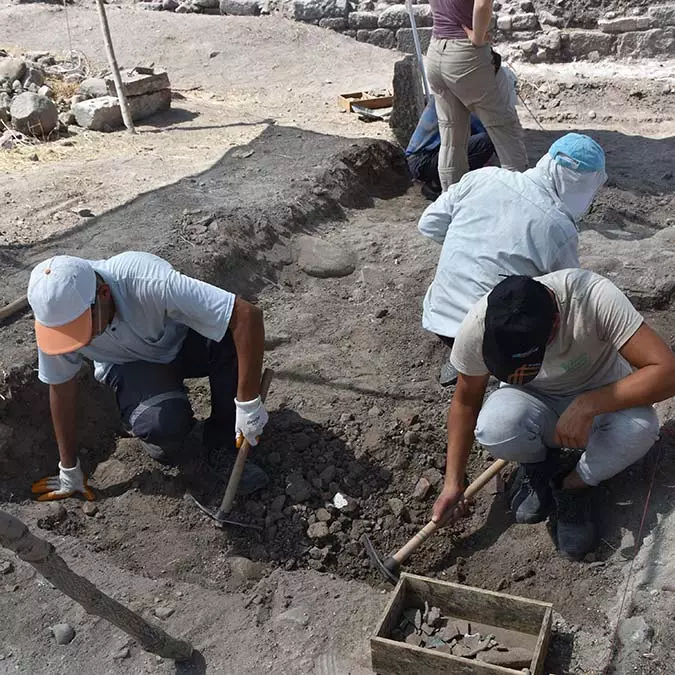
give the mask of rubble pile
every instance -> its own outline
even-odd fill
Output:
[[[22,143],[50,140],[61,135],[68,135],[70,126],[102,131],[112,131],[123,127],[121,114],[113,79],[104,75],[91,78],[87,61],[75,53],[59,56],[44,52],[27,52],[17,57],[0,49],[0,149],[11,149]],[[156,72],[152,69],[138,67],[121,75],[133,120],[139,120],[170,107],[171,97],[170,83],[166,72]]]

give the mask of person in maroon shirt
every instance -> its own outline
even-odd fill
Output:
[[[497,85],[492,51],[488,42],[488,27],[492,14],[492,0],[430,0],[434,22],[433,33],[427,56],[427,72],[430,85],[435,95],[441,141],[438,169],[443,189],[459,181],[468,170],[467,151],[470,132],[470,112],[475,113],[487,130],[503,168],[519,171],[527,169],[527,157],[523,139],[523,131],[516,112],[503,97]]]

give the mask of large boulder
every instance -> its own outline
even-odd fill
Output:
[[[220,14],[240,16],[258,16],[261,12],[261,6],[259,0],[220,0]]]
[[[353,252],[345,247],[336,245],[316,237],[305,235],[298,237],[295,243],[297,260],[299,268],[310,276],[322,278],[341,277],[352,274],[356,266],[356,258]]]
[[[609,55],[613,50],[616,37],[610,34],[605,34],[597,31],[573,30],[564,35],[563,40],[564,47],[570,58],[586,56],[592,52],[597,52],[601,56]]]
[[[107,83],[104,78],[87,78],[82,81],[79,87],[79,93],[86,98],[94,98],[106,96],[108,95]]]
[[[24,60],[12,57],[0,57],[0,80],[6,79],[13,83],[16,80],[21,80],[26,68]]]
[[[394,98],[392,113],[389,122],[398,142],[406,148],[412,134],[416,127],[425,105],[421,76],[418,67],[416,57],[411,54],[395,63],[394,68],[393,86]]]
[[[399,51],[410,54],[416,53],[412,28],[400,28],[396,33],[396,46]],[[433,28],[429,27],[418,28],[418,34],[420,42],[420,46],[423,54],[426,54],[432,37]]]
[[[287,17],[299,21],[313,23],[317,23],[321,18],[334,17],[346,17],[348,12],[348,4],[347,0],[285,0],[282,6],[282,14]]]
[[[664,29],[657,29],[625,33],[618,36],[616,44],[617,56],[621,58],[629,57],[640,58],[649,58],[664,55],[672,55],[675,51],[675,28],[668,28]]]
[[[380,14],[378,22],[378,27],[383,28],[388,28],[394,30],[411,26],[410,17],[405,5],[392,5],[386,9]],[[428,27],[433,25],[433,19],[431,9],[429,5],[412,5],[415,18],[416,27]]]
[[[110,131],[122,127],[122,117],[118,99],[111,96],[102,96],[77,103],[71,107],[76,121],[79,126],[88,129],[96,131]]]
[[[46,137],[58,126],[58,109],[52,100],[39,94],[28,92],[24,92],[16,96],[12,101],[10,111],[13,126],[23,133],[39,137]]]
[[[641,31],[649,28],[651,21],[649,17],[645,16],[628,16],[611,19],[602,19],[598,20],[598,27],[602,32],[609,33],[622,33],[634,31]]]

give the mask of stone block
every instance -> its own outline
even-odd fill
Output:
[[[220,0],[192,0],[193,4],[201,9],[212,9],[219,8],[220,4]]]
[[[72,106],[72,111],[76,121],[77,125],[86,129],[98,131],[113,130],[121,127],[123,123],[119,103],[117,98],[112,96],[105,96],[80,102]]]
[[[377,28],[379,29],[369,30],[361,29],[357,30],[356,41],[364,42],[383,48],[389,49],[394,47],[395,42],[395,38],[394,34],[391,30],[383,28]]]
[[[575,30],[567,33],[565,37],[565,43],[570,57],[581,57],[586,56],[593,51],[597,52],[602,56],[607,56],[613,51],[615,40],[615,36],[595,31]]]
[[[496,20],[496,25],[497,29],[506,32],[510,32],[512,29],[512,17],[509,15],[499,15]]]
[[[5,57],[0,57],[0,80],[6,79],[13,83],[16,79],[20,81],[26,69],[25,62],[21,59],[7,56]]]
[[[393,86],[394,100],[392,112],[390,119],[390,125],[398,142],[404,147],[406,147],[414,130],[425,106],[422,82],[415,56],[408,55],[394,63],[394,69]]]
[[[512,21],[512,31],[523,31],[536,30],[539,26],[539,22],[536,14],[532,13],[515,14],[511,17]]]
[[[562,28],[564,24],[564,21],[562,17],[558,17],[546,10],[542,10],[537,13],[539,21],[542,26],[551,26],[557,28]]]
[[[632,32],[622,34],[617,37],[616,46],[617,55],[621,58],[633,57],[634,58],[649,58],[662,55],[672,55],[675,51],[675,28],[666,28]]]
[[[137,73],[133,71],[121,72],[122,81],[125,93],[128,98],[170,89],[170,84],[168,74],[164,71],[151,74],[147,74]],[[111,77],[105,79],[107,90],[107,94],[113,97],[117,95],[114,81]]]
[[[163,89],[158,91],[152,92],[138,96],[129,96],[127,100],[133,120],[142,120],[157,113],[170,109],[171,103],[171,93],[170,89]]]
[[[562,42],[562,31],[555,29],[547,32],[537,38],[537,42],[540,47],[553,52],[558,52],[561,50]]]
[[[357,30],[360,29],[371,30],[378,27],[378,16],[375,12],[357,11],[355,12],[351,12],[348,17],[348,28]]]
[[[397,29],[411,26],[409,15],[405,5],[392,5],[383,11],[378,20],[378,27],[383,28],[387,28],[395,31]],[[413,5],[413,12],[417,27],[428,27],[433,25],[433,19],[431,9],[429,5]]]
[[[646,30],[650,27],[650,17],[646,16],[630,16],[626,17],[621,17],[614,19],[598,19],[598,28],[605,33],[621,33]]]
[[[303,22],[316,23],[322,18],[339,17],[346,17],[348,12],[348,5],[347,0],[285,0],[281,8],[282,14],[288,18]]]
[[[410,54],[415,54],[415,48],[412,28],[401,28],[396,33],[396,46],[399,51]],[[423,28],[419,28],[418,31],[422,53],[426,54],[431,40],[433,28],[428,27]]]
[[[340,17],[336,17],[332,18],[324,18],[318,21],[320,27],[340,32],[347,28],[347,19]]]
[[[675,26],[675,5],[657,5],[649,8],[648,13],[649,19],[650,17],[652,27],[659,28],[670,26]]]
[[[220,0],[220,10],[221,14],[240,16],[257,16],[261,14],[261,6],[259,0]]]
[[[112,96],[106,96],[80,102],[74,105],[72,109],[77,124],[84,128],[97,131],[111,131],[122,127],[123,123],[120,106],[117,98]],[[132,118],[135,121],[144,119],[156,113],[169,108],[171,100],[171,92],[167,88],[159,91],[137,96],[129,96],[127,100]]]
[[[88,78],[83,80],[79,88],[79,93],[87,98],[95,98],[109,95],[108,87],[105,79],[101,78]],[[113,91],[111,95],[116,95],[113,83]]]
[[[29,92],[24,92],[13,98],[10,108],[10,113],[13,126],[20,132],[38,137],[48,136],[58,125],[58,110],[53,101],[45,96]]]

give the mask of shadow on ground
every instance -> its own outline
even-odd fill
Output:
[[[675,137],[658,139],[608,130],[580,130],[575,132],[588,134],[605,149],[608,180],[588,215],[582,220],[581,229],[594,229],[609,239],[631,240],[651,237],[659,230],[672,223],[672,211],[675,204],[675,177],[673,173],[672,158],[675,153]],[[556,139],[563,135],[563,131],[527,130],[526,139],[530,166],[534,166]]]

